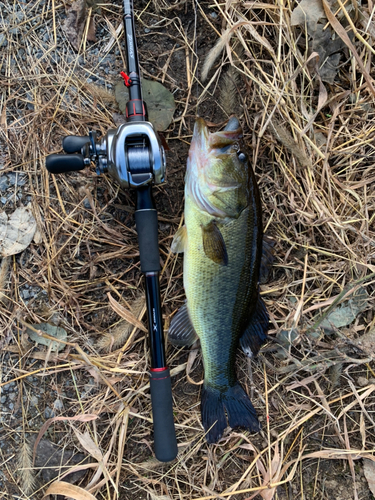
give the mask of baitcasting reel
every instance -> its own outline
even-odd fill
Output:
[[[123,124],[116,129],[110,129],[105,136],[98,140],[96,132],[90,132],[88,136],[68,136],[63,139],[63,149],[67,154],[52,154],[47,156],[46,167],[50,173],[56,174],[82,170],[92,162],[95,163],[98,175],[107,172],[117,181],[122,188],[133,188],[137,189],[148,184],[161,184],[164,180],[166,165],[165,152],[160,140],[151,123],[145,122],[130,122]]]

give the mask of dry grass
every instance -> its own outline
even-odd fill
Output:
[[[40,2],[24,5],[24,20],[16,22],[17,36],[7,27],[8,46],[0,53],[1,77],[0,118],[5,172],[25,173],[28,181],[19,192],[23,201],[30,196],[42,240],[0,267],[0,319],[3,373],[0,389],[15,380],[20,395],[12,412],[5,411],[0,458],[10,497],[15,486],[13,445],[32,433],[37,434],[46,418],[43,407],[59,397],[65,405],[55,413],[62,418],[49,423],[50,439],[64,447],[82,449],[90,455],[90,474],[83,484],[96,499],[137,498],[191,498],[197,500],[224,498],[324,498],[332,492],[322,479],[342,478],[341,498],[370,498],[356,461],[365,457],[374,460],[375,368],[373,358],[375,327],[374,305],[375,239],[374,97],[367,79],[375,77],[372,51],[374,30],[373,13],[363,8],[369,27],[358,18],[353,21],[357,36],[353,41],[367,78],[348,51],[334,85],[322,84],[307,62],[310,54],[299,43],[302,34],[289,24],[294,2],[216,2],[194,6],[159,0],[137,12],[141,38],[141,60],[145,74],[162,82],[175,93],[179,115],[167,134],[170,144],[168,182],[155,190],[161,220],[160,243],[164,267],[161,281],[166,330],[171,315],[183,301],[181,259],[169,254],[170,241],[181,220],[184,160],[196,111],[211,121],[221,122],[229,111],[220,109],[220,85],[232,60],[240,103],[234,113],[241,114],[251,157],[259,179],[267,231],[275,240],[276,263],[269,282],[261,287],[271,318],[271,337],[283,330],[295,332],[293,343],[283,350],[271,341],[251,370],[241,354],[238,359],[238,374],[250,393],[264,427],[259,436],[230,430],[217,445],[207,446],[200,423],[199,388],[186,380],[200,381],[201,371],[198,354],[168,347],[168,359],[174,375],[174,403],[179,455],[174,464],[162,465],[152,458],[152,429],[147,371],[148,363],[147,337],[141,330],[124,324],[109,304],[108,293],[142,322],[145,309],[138,296],[142,288],[130,193],[122,192],[108,179],[88,171],[59,177],[49,176],[44,167],[46,154],[60,151],[62,136],[113,127],[114,99],[104,85],[87,84],[84,69],[95,76],[103,56],[122,42],[115,35],[121,10],[120,5],[102,5],[102,16],[95,17],[105,34],[97,41],[98,56],[91,56],[84,38],[78,55],[61,39],[61,1],[46,2],[41,13]],[[318,328],[324,316],[361,288],[368,292],[368,307],[351,325],[328,336]],[[67,329],[69,342],[58,355],[28,341],[24,325],[50,321]],[[199,44],[199,37],[208,36],[212,47],[221,31],[226,36],[211,60],[207,78],[203,84],[199,76],[209,48]],[[29,375],[36,376],[49,393],[31,413]],[[27,301],[22,297],[25,284],[39,289],[38,295]],[[43,487],[31,495],[21,483],[21,498],[42,498]],[[43,25],[49,34],[48,48],[42,44],[37,30]],[[11,211],[17,203],[15,190],[4,209]],[[164,46],[166,30],[171,37],[173,49]],[[115,70],[123,69],[120,55]],[[209,14],[212,10],[221,16],[216,20]],[[152,37],[153,55],[146,36]],[[18,57],[22,45],[25,59]]]

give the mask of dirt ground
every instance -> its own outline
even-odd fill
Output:
[[[45,168],[45,155],[61,151],[62,137],[71,134],[86,135],[90,129],[104,133],[122,121],[114,93],[124,66],[121,2],[87,3],[82,40],[75,49],[63,26],[72,3],[58,0],[27,0],[23,2],[0,2],[0,212],[9,216],[18,208],[29,205],[38,231],[26,249],[2,259],[0,266],[0,487],[2,499],[42,499],[50,487],[50,497],[62,492],[60,480],[76,484],[69,497],[114,500],[217,499],[374,499],[375,331],[375,239],[374,94],[370,88],[375,74],[372,48],[375,31],[372,2],[362,4],[360,13],[347,5],[348,16],[340,16],[340,5],[327,25],[337,41],[337,22],[344,26],[359,58],[355,57],[347,41],[333,51],[341,57],[329,84],[309,62],[314,61],[304,27],[291,24],[296,2],[201,2],[137,1],[135,7],[138,50],[143,77],[162,83],[173,94],[176,105],[173,122],[162,134],[168,145],[166,182],[153,190],[159,217],[159,237],[162,271],[160,280],[165,333],[172,317],[185,300],[182,281],[182,257],[171,254],[170,244],[183,216],[185,166],[196,115],[204,117],[214,131],[234,113],[239,117],[261,192],[266,233],[274,240],[275,263],[261,291],[270,315],[270,340],[251,364],[239,350],[237,360],[238,377],[252,399],[263,428],[258,435],[229,427],[217,445],[207,445],[200,419],[200,393],[203,370],[199,349],[167,347],[167,359],[172,372],[174,411],[179,454],[175,461],[162,465],[153,456],[153,432],[148,381],[149,354],[147,333],[123,320],[109,303],[109,295],[146,325],[143,278],[141,274],[134,219],[135,193],[120,189],[108,175],[97,176],[93,168],[58,176],[50,175]],[[58,326],[68,333],[57,352],[31,338],[29,326],[42,323]],[[204,62],[222,34],[224,40],[203,82]]]

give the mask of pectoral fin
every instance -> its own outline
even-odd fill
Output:
[[[181,253],[185,251],[187,240],[187,232],[185,224],[181,227],[180,227],[174,236],[171,246],[171,251],[174,253]]]
[[[205,226],[202,226],[202,230],[203,246],[205,254],[209,258],[214,262],[221,265],[228,265],[228,257],[225,243],[222,235],[214,220],[212,221]]]
[[[240,344],[243,351],[248,357],[252,358],[257,355],[262,344],[266,341],[269,324],[269,318],[264,301],[258,293],[258,297],[256,307],[251,317],[247,327],[240,340]]]
[[[179,346],[190,346],[196,341],[198,337],[193,326],[189,317],[187,308],[187,304],[184,304],[178,311],[173,318],[171,322],[168,334],[169,341],[173,344]]]

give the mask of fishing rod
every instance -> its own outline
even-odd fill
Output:
[[[164,182],[166,162],[164,149],[154,128],[147,120],[146,106],[142,98],[141,82],[135,31],[133,0],[124,0],[124,24],[127,72],[120,72],[129,93],[129,100],[126,106],[126,122],[116,129],[111,129],[99,140],[95,131],[90,131],[88,136],[65,136],[62,143],[65,154],[49,154],[46,159],[46,167],[51,174],[58,174],[81,170],[95,162],[97,174],[108,173],[124,189],[134,189],[136,193],[136,202],[135,219],[139,247],[141,270],[145,277],[145,285],[151,362],[150,373],[150,386],[154,431],[154,449],[156,458],[163,462],[172,461],[177,455],[177,444],[174,424],[170,373],[166,363],[159,283],[160,261],[158,241],[158,226],[157,213],[152,194],[152,186]]]

